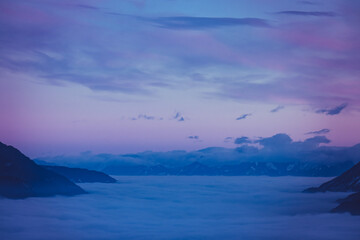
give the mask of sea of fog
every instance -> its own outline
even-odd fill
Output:
[[[293,177],[262,177],[186,176],[144,176],[136,177],[118,176],[118,183],[112,184],[89,183],[80,185],[91,194],[72,197],[33,198],[22,200],[0,199],[0,239],[62,239],[211,239],[287,239],[322,239],[326,240],[337,239],[360,240],[360,218],[346,214],[329,214],[329,210],[336,206],[335,200],[347,196],[347,193],[300,193],[305,188],[318,185],[329,179],[325,178]]]

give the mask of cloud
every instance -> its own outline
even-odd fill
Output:
[[[290,154],[299,154],[304,151],[310,151],[314,150],[318,148],[320,144],[324,143],[326,144],[332,142],[324,136],[317,136],[300,141],[294,142],[290,137],[290,136],[284,133],[280,133],[271,137],[261,138],[253,142],[258,143],[264,147],[264,151],[277,153],[281,153],[284,157]]]
[[[330,129],[325,128],[317,131],[306,132],[308,133],[306,133],[307,135],[314,134],[326,134],[330,132]]]
[[[243,136],[244,137],[236,138],[234,142],[236,144],[245,144],[253,142],[247,137]]]
[[[260,144],[264,148],[260,151],[264,151],[264,153],[276,156],[280,158],[286,158],[293,155],[301,158],[300,154],[301,155],[303,151],[312,151],[318,148],[321,143],[329,143],[330,141],[324,136],[318,136],[306,139],[303,141],[293,141],[291,137],[284,133],[279,133],[269,137],[261,138],[253,142]],[[316,159],[316,157],[308,157],[312,159]]]
[[[324,136],[314,136],[316,137],[309,138],[304,141],[303,144],[307,146],[308,147],[312,148],[316,148],[320,145],[318,144],[324,143],[326,144],[332,142]]]
[[[194,17],[180,16],[178,17],[161,17],[152,19],[148,18],[139,18],[145,21],[151,22],[162,28],[175,29],[193,29],[197,30],[206,29],[217,28],[231,26],[240,26],[263,27],[270,27],[267,21],[263,19],[257,18],[226,18],[204,17]]]
[[[138,118],[142,118],[148,120],[153,120],[156,118],[153,116],[143,115],[139,115]]]
[[[273,109],[269,112],[274,113],[275,113],[282,109],[284,109],[284,106],[277,106],[277,107]]]
[[[212,147],[189,152],[183,151],[154,152],[150,151],[133,154],[93,154],[89,153],[72,156],[66,156],[44,157],[37,159],[48,162],[71,167],[83,167],[95,170],[106,171],[106,169],[112,171],[112,167],[131,166],[137,165],[148,166],[162,165],[168,168],[180,167],[188,165],[194,162],[198,162],[210,166],[237,165],[247,162],[262,162],[293,163],[300,168],[295,171],[305,171],[303,168],[305,163],[311,166],[324,163],[329,166],[322,170],[321,174],[326,175],[336,174],[344,168],[341,167],[349,167],[353,163],[357,163],[360,158],[360,145],[351,147],[336,147],[323,145],[331,141],[324,136],[318,136],[306,139],[302,141],[293,141],[286,133],[280,133],[269,137],[265,137],[251,142],[247,137],[240,137],[237,141],[240,147],[231,148]],[[187,138],[197,141],[200,140],[200,136],[192,135]],[[259,146],[252,146],[256,142]]]
[[[190,139],[199,140],[199,136],[189,136],[186,138]]]
[[[176,112],[174,116],[171,118],[177,121],[181,122],[185,121],[185,119],[180,112]]]
[[[147,120],[163,120],[163,118],[161,117],[150,116],[145,114],[140,114],[136,117],[131,118],[131,120],[138,120],[142,119]]]
[[[307,1],[306,0],[302,1],[298,1],[299,3],[307,5],[316,5],[316,3],[311,1]]]
[[[267,38],[267,46],[272,45],[274,51],[259,46],[250,49],[258,54],[251,57],[250,53],[246,59],[240,59],[244,65],[256,68],[259,67],[263,69],[272,70],[279,73],[279,77],[268,74],[255,80],[240,81],[241,73],[238,78],[228,77],[226,82],[224,78],[218,77],[224,81],[224,85],[218,92],[220,97],[229,98],[239,100],[276,103],[281,104],[294,103],[314,106],[328,104],[336,104],[340,101],[358,105],[360,101],[359,89],[360,83],[355,79],[360,62],[358,58],[360,51],[358,39],[360,35],[358,28],[360,21],[358,14],[360,6],[356,1],[347,1],[346,3],[331,5],[331,9],[336,8],[340,17],[310,17],[305,21],[300,22],[295,19],[279,19],[279,24],[274,28],[265,30],[273,33],[272,38]],[[334,57],[316,55],[317,51],[332,53]],[[331,23],[334,29],[330,32],[326,30]],[[243,49],[238,50],[240,55],[247,51]],[[282,46],[281,50],[276,48],[280,42]],[[285,54],[290,49],[295,52]],[[290,59],[288,54],[293,55]],[[300,59],[297,54],[301,54]]]
[[[231,137],[225,137],[224,140],[225,143],[232,142],[234,141],[231,141],[235,138]]]
[[[266,138],[262,138],[258,140],[255,141],[255,143],[258,143],[263,146],[267,148],[276,149],[282,148],[286,148],[292,143],[292,139],[286,134],[284,133],[280,133],[270,137]]]
[[[75,6],[77,7],[86,9],[91,10],[100,10],[100,8],[90,5],[84,4],[76,4]]]
[[[138,94],[149,95],[152,93],[145,89],[142,84],[142,79],[146,77],[146,74],[139,71],[130,71],[125,73],[121,73],[116,77],[107,75],[97,74],[96,73],[92,74],[72,73],[52,74],[40,75],[40,77],[48,80],[48,83],[56,85],[60,85],[65,82],[69,82],[78,84],[83,85],[87,87],[92,90],[96,91],[119,92],[131,94]]]
[[[334,17],[337,15],[333,12],[315,11],[279,11],[281,12],[277,12],[277,14],[288,15],[306,16],[326,17]]]
[[[79,7],[69,4],[55,4],[51,1],[45,5],[37,1],[31,4],[21,4],[17,1],[3,1],[0,16],[0,68],[5,71],[9,71],[32,78],[34,82],[47,83],[61,86],[70,82],[82,85],[96,91],[118,92],[128,94],[154,96],[157,92],[155,87],[175,90],[199,84],[199,78],[193,76],[202,76],[203,85],[214,89],[213,96],[252,102],[286,104],[291,103],[315,106],[345,102],[355,106],[360,102],[359,83],[355,78],[359,68],[359,34],[358,27],[360,22],[358,17],[359,5],[354,1],[324,4],[331,9],[338,9],[340,18],[316,17],[300,22],[293,19],[276,19],[270,28],[241,28],[238,32],[224,26],[268,26],[271,20],[256,18],[212,18],[192,17],[193,12],[187,9],[184,13],[190,17],[148,17],[148,12],[138,11],[139,16],[120,14],[111,16],[100,10],[93,14],[84,10],[94,8],[117,10],[116,4],[98,2],[93,6]],[[282,11],[281,15],[328,16],[330,12]],[[221,31],[169,31],[166,29],[198,29],[205,30],[221,28]],[[242,82],[245,68],[250,75],[257,76]],[[164,9],[163,14],[174,14]],[[210,74],[209,69],[218,69]],[[331,25],[332,31],[325,30]],[[122,12],[132,12],[125,8]]]
[[[274,239],[278,240],[301,239],[333,240],[338,239],[355,240],[359,238],[359,218],[348,214],[328,214],[329,210],[337,205],[336,199],[345,197],[349,193],[325,193],[309,195],[301,192],[304,188],[318,185],[325,180],[321,178],[284,177],[278,178],[261,176],[253,177],[186,177],[178,178],[163,176],[146,177],[120,176],[117,183],[112,184],[94,183],[80,185],[91,194],[71,197],[32,198],[21,200],[0,199],[1,224],[0,229],[2,239],[10,240],[23,239],[106,239],[110,240],[151,239],[228,239]]]
[[[235,119],[237,120],[241,120],[245,119],[253,114],[248,113],[250,114],[244,114],[240,116],[237,118]]]
[[[349,105],[346,103],[344,103],[340,105],[330,109],[320,109],[315,112],[317,113],[329,115],[337,115],[341,113],[343,109],[344,109]]]

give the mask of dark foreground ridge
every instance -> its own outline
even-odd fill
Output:
[[[357,163],[357,164],[339,176],[323,184],[318,187],[309,188],[304,191],[307,192],[324,192],[328,191],[335,192],[343,192],[352,191],[356,192],[360,191],[360,163]]]
[[[360,162],[339,176],[323,184],[318,187],[309,188],[303,191],[312,193],[317,192],[324,192],[328,191],[337,192],[343,192],[354,191],[358,193],[355,193],[350,195],[344,199],[337,200],[340,202],[340,205],[333,209],[331,212],[336,213],[341,213],[348,212],[353,215],[360,215]]]
[[[360,192],[358,192],[350,195],[344,199],[339,199],[340,205],[333,209],[331,212],[336,213],[341,213],[348,212],[353,215],[360,215]]]
[[[48,170],[38,165],[15,148],[11,146],[8,146],[0,142],[0,196],[8,198],[17,199],[32,197],[45,197],[57,195],[73,196],[74,195],[87,193],[84,190],[69,180],[67,178],[56,173]]]
[[[78,183],[92,183],[96,182],[107,183],[115,183],[116,179],[113,178],[106,174],[102,172],[91,170],[80,168],[72,168],[60,166],[52,166],[40,165],[44,168],[48,170],[52,171],[65,177],[73,182]]]

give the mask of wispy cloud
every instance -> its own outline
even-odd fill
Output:
[[[277,14],[288,15],[305,16],[325,17],[335,17],[336,15],[337,14],[333,12],[315,11],[279,11],[281,12],[277,12]]]
[[[309,135],[314,134],[326,134],[330,132],[330,129],[325,128],[317,131],[315,131],[308,132],[305,134]]]
[[[340,105],[333,108],[327,109],[320,109],[316,111],[316,113],[330,115],[337,115],[341,113],[348,105],[347,103],[344,103]]]
[[[40,4],[22,5],[15,1],[8,1],[3,4],[0,20],[1,28],[0,67],[36,78],[46,83],[63,82],[77,83],[96,91],[108,91],[140,95],[157,93],[152,89],[156,81],[158,87],[165,88],[176,84],[185,85],[195,81],[194,74],[205,75],[208,69],[215,67],[220,70],[212,77],[204,77],[202,81],[217,88],[215,94],[228,98],[275,102],[281,98],[281,104],[297,102],[315,104],[327,102],[334,102],[339,99],[351,103],[360,101],[356,90],[360,86],[353,79],[359,68],[359,49],[357,40],[360,33],[356,30],[359,24],[357,16],[359,7],[354,1],[346,3],[339,14],[345,18],[313,18],[308,22],[279,21],[278,25],[267,28],[271,20],[254,17],[244,18],[177,16],[163,17],[150,17],[140,11],[138,16],[119,12],[114,6],[112,18],[105,11],[106,7],[99,2],[95,5],[85,4],[68,4],[64,7],[49,3],[45,7]],[[239,67],[260,73],[274,72],[267,77],[268,81],[255,80],[243,81],[233,80],[241,78],[242,73],[238,71]],[[246,36],[226,30],[215,33],[206,30],[226,27],[227,26],[239,26],[260,27]],[[326,11],[280,11],[279,15],[322,16],[332,16],[336,13]],[[167,29],[197,29],[202,30],[190,34],[183,31],[167,31]],[[334,22],[334,31],[325,31],[330,20]],[[189,80],[180,84],[172,79],[179,79],[179,75]],[[324,51],[330,53],[319,57],[313,52]],[[90,10],[100,9],[97,14],[89,14]],[[228,71],[232,72],[233,79],[227,79]],[[114,39],[121,39],[128,44],[121,43]],[[301,59],[295,56],[301,51]],[[349,88],[345,83],[355,86]],[[345,34],[333,35],[338,32]],[[320,97],[318,91],[323,91]],[[187,73],[182,72],[186,67]]]
[[[240,26],[263,27],[270,27],[267,21],[263,19],[257,18],[227,18],[205,17],[177,16],[179,17],[161,17],[152,19],[150,18],[139,18],[145,21],[154,23],[158,26],[163,28],[176,29],[199,29],[197,30],[203,29],[216,28],[234,26]]]
[[[77,7],[86,9],[91,10],[99,10],[101,9],[97,7],[92,5],[82,4],[76,4],[75,6]]]
[[[301,4],[310,5],[316,5],[316,3],[312,1],[302,0],[304,1],[297,1]]]
[[[234,142],[236,144],[247,144],[252,142],[248,137],[244,136],[243,136],[239,138],[236,138]]]
[[[78,84],[86,86],[90,89],[96,91],[119,92],[131,94],[145,94],[143,95],[151,94],[150,91],[143,88],[142,81],[139,79],[145,78],[145,74],[144,74],[139,71],[125,74],[121,74],[117,77],[106,75],[95,74],[89,75],[91,74],[72,73],[56,74],[42,75],[43,79],[48,79],[48,83],[57,85],[65,82],[69,82]]]
[[[163,120],[163,118],[161,117],[157,117],[144,114],[140,114],[136,117],[131,118],[132,121],[133,119],[133,121],[142,119],[145,120]]]
[[[236,118],[236,120],[242,120],[247,118],[253,114],[249,113],[248,114],[244,114]]]
[[[189,136],[187,137],[188,139],[199,140],[199,136],[193,135],[195,136]]]
[[[274,113],[275,113],[282,109],[284,109],[284,106],[277,106],[277,107],[273,109],[269,112]]]
[[[174,116],[171,118],[177,121],[181,122],[185,121],[185,119],[181,113],[180,112],[176,112]]]

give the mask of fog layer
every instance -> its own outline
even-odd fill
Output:
[[[118,177],[119,182],[114,184],[80,184],[90,194],[73,197],[33,198],[22,200],[14,200],[0,199],[0,239],[162,239],[301,239],[355,239],[360,236],[360,217],[355,217],[348,214],[333,214],[327,213],[337,205],[336,199],[344,197],[349,193],[321,193],[311,194],[301,193],[302,189],[322,183],[329,178],[279,177],[219,177],[144,176],[140,177]]]

